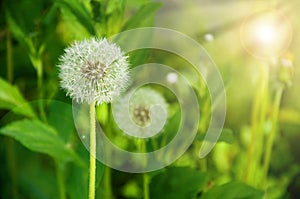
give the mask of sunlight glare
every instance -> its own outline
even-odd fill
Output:
[[[277,57],[284,53],[288,48],[290,44],[292,37],[292,28],[290,23],[286,16],[284,16],[281,12],[277,11],[270,11],[263,13],[257,13],[247,17],[241,27],[241,41],[244,48],[247,52],[257,58],[262,59],[269,59],[273,57]]]

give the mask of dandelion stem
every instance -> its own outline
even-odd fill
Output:
[[[143,173],[143,198],[145,199],[149,199],[149,177],[147,173],[145,173],[147,172]],[[141,147],[143,153],[147,152],[146,151],[146,141],[144,140],[142,140],[141,143],[142,146]],[[145,160],[145,165],[147,164],[147,160]]]
[[[59,192],[60,199],[66,199],[65,190],[64,178],[64,174],[63,169],[64,171],[64,166],[63,164],[58,162],[57,160],[56,163],[56,170],[57,180]]]
[[[148,174],[147,173],[143,173],[143,185],[144,195],[144,199],[149,199],[149,185],[148,187],[149,181]]]
[[[283,86],[280,86],[277,90],[275,94],[275,98],[274,100],[272,118],[271,117],[272,122],[272,126],[267,138],[266,145],[266,149],[264,157],[263,168],[263,177],[261,183],[262,181],[262,187],[265,187],[267,179],[270,162],[270,160],[272,153],[272,149],[274,141],[275,134],[277,129],[278,115],[280,107],[282,96],[284,88]]]
[[[142,175],[143,187],[143,199],[147,199],[151,198],[149,196],[149,177],[147,173],[145,171]],[[145,153],[147,152],[146,147],[146,141],[142,139],[138,139],[137,141],[138,149],[141,153]],[[145,167],[147,163],[147,159],[143,159],[143,167]]]
[[[96,168],[96,158],[95,160],[96,152],[96,135],[95,116],[95,102],[92,102],[90,105],[90,163],[89,182],[89,199],[94,199],[95,197],[95,186]]]

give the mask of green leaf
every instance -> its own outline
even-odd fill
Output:
[[[21,42],[23,41],[24,43],[24,39],[26,36],[25,31],[17,24],[15,20],[12,16],[8,9],[6,9],[6,19],[9,27],[12,32],[17,39],[17,40]]]
[[[149,53],[149,49],[138,49],[140,50],[133,51],[128,54],[129,55],[129,59],[131,64],[132,69],[133,68],[142,64],[145,63],[145,62],[148,57]],[[150,38],[147,36],[145,36],[146,39]]]
[[[0,133],[14,138],[22,144],[29,149],[33,151],[47,154],[60,161],[64,161],[75,160],[79,163],[82,164],[81,160],[63,140],[59,137],[57,132],[52,127],[45,124],[38,120],[33,120],[25,119],[23,120],[17,121],[9,124],[0,129]]]
[[[218,142],[224,142],[230,144],[234,143],[235,137],[234,139],[233,131],[230,129],[223,129],[219,138],[217,141]],[[203,141],[206,135],[207,134],[199,134],[197,137],[197,138],[199,141]]]
[[[155,12],[160,8],[162,4],[157,2],[151,2],[142,6],[134,15],[134,16],[129,19],[126,23],[123,28],[123,30],[126,30],[140,27],[152,25],[154,17]]]
[[[0,78],[0,109],[6,109],[11,110],[15,113],[23,115],[30,117],[34,117],[36,116],[34,112],[30,106],[22,96],[17,87],[13,86],[4,80]]]
[[[14,36],[18,41],[19,42],[26,47],[31,54],[34,54],[36,50],[34,46],[33,41],[29,38],[28,34],[17,22],[13,17],[10,12],[6,8],[6,17],[8,25],[10,30],[13,34]]]
[[[131,1],[127,1],[126,4],[127,6],[131,8],[131,7],[136,9],[145,4],[151,2],[151,0],[129,0]]]
[[[122,31],[142,27],[153,26],[155,12],[160,8],[162,4],[157,2],[150,2],[141,6],[137,12],[126,22],[122,29]],[[150,49],[141,49],[130,53],[130,62],[132,65],[134,67],[143,63],[144,63],[148,56],[149,50]],[[150,43],[151,41],[152,36],[153,32],[149,32],[147,35],[143,34],[144,35],[134,35],[135,41],[139,43],[139,44],[144,43]],[[124,42],[128,43],[127,41]]]
[[[124,0],[111,0],[109,1],[108,1],[106,10],[106,14],[108,14],[108,15],[113,13],[114,12],[123,12],[124,6]]]
[[[72,107],[71,105],[63,102],[52,100],[51,99],[51,103],[49,105],[48,110],[49,114],[47,118],[47,120],[50,126],[54,127],[58,133],[59,137],[60,137],[66,142],[71,139],[71,134],[72,136],[75,131],[75,127],[73,118]]]
[[[202,199],[212,199],[210,198],[219,199],[236,199],[238,198],[243,199],[259,199],[263,198],[263,192],[260,190],[254,188],[245,184],[238,182],[230,182],[220,186],[216,186],[211,189],[204,194],[201,198]]]
[[[61,7],[61,8],[69,10],[76,18],[79,23],[84,27],[85,27],[88,32],[92,35],[95,35],[96,31],[95,32],[94,26],[92,22],[92,17],[88,10],[86,8],[84,4],[79,1],[75,0],[58,0],[57,2]]]
[[[151,198],[155,198],[174,199],[174,198],[179,199],[195,198],[198,192],[202,190],[205,186],[209,178],[203,173],[194,169],[186,167],[172,167],[161,173],[153,177],[150,184],[150,192]]]

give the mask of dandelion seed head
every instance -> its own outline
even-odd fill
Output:
[[[128,63],[127,58],[121,50],[119,46],[104,39],[93,38],[88,40],[77,41],[69,47],[65,49],[65,53],[60,57],[59,72],[61,87],[66,90],[68,96],[74,99],[78,103],[90,103],[95,102],[99,104],[103,102],[111,102],[116,96],[120,95],[120,92],[126,87],[128,79]]]
[[[147,107],[144,105],[139,105],[133,108],[134,109],[133,112],[133,116],[132,116],[135,123],[136,123],[140,126],[146,126],[150,121],[150,111],[149,107]]]
[[[164,97],[157,91],[147,87],[143,87],[138,89],[134,93],[133,91],[128,93],[113,104],[114,117],[117,122],[119,126],[125,133],[135,137],[145,138],[153,136],[160,132],[161,128],[162,129],[167,118],[168,106],[166,102]]]

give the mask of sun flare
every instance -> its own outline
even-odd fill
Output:
[[[247,52],[257,58],[262,59],[268,59],[279,56],[285,52],[288,48],[290,44],[292,37],[292,30],[291,25],[287,17],[278,11],[267,11],[269,12],[255,14],[247,17],[241,27],[241,41],[244,48]]]

